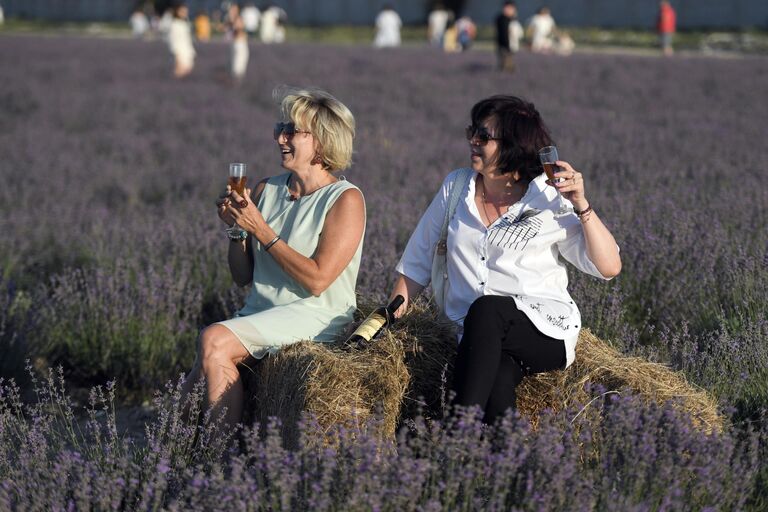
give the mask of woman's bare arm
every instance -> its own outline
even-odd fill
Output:
[[[327,213],[316,251],[311,257],[307,257],[291,248],[285,241],[281,240],[269,248],[269,253],[286,273],[313,295],[318,296],[331,285],[353,258],[364,232],[365,224],[365,207],[362,195],[358,189],[350,189],[342,193]],[[236,209],[235,218],[239,225],[251,233],[260,244],[265,245],[275,238],[276,233],[264,220],[257,208],[253,204],[245,208]]]
[[[234,282],[239,286],[245,286],[251,283],[253,272],[253,263],[251,241],[249,237],[247,240],[238,242],[230,241],[228,253],[228,265]],[[232,188],[228,187],[225,195],[221,197],[217,204],[219,211],[219,215],[230,227],[235,221],[228,209],[231,205],[230,193]],[[251,199],[256,205],[265,185],[267,180],[265,179],[258,183],[256,188],[251,195]]]
[[[395,313],[395,318],[401,318],[407,310],[409,303],[417,297],[425,287],[402,274],[400,274],[394,285],[390,297],[390,301],[397,295],[402,295],[405,300]]]

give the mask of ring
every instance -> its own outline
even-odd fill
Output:
[[[248,201],[245,199],[243,199],[238,203],[239,207],[244,208],[248,206]]]

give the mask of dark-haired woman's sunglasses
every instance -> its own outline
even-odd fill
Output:
[[[491,140],[501,140],[501,137],[494,137],[490,134],[486,128],[482,126],[478,127],[473,125],[466,126],[465,133],[466,137],[469,142],[480,146],[484,146]]]
[[[295,126],[295,123],[291,122],[287,123],[279,122],[274,125],[273,136],[274,140],[278,140],[281,134],[284,134],[287,139],[291,138],[297,133],[311,133],[310,131],[297,129]]]

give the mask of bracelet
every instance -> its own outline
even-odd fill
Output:
[[[278,235],[276,235],[271,241],[267,243],[264,247],[265,252],[268,252],[274,244],[278,242],[282,238]]]
[[[241,242],[247,240],[248,232],[242,229],[236,230],[231,227],[226,231],[227,235],[231,242]]]
[[[584,215],[585,215],[593,211],[591,203],[588,207],[583,210],[576,210],[574,207],[574,213],[580,218]]]

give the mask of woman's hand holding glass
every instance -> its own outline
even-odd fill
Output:
[[[230,206],[233,191],[239,190],[243,196],[247,179],[246,172],[246,165],[243,163],[231,163],[229,167],[228,183],[227,190],[229,193],[227,197],[230,199]],[[228,237],[234,241],[241,241],[247,239],[247,231],[243,229],[237,223],[237,218],[233,215],[235,222],[226,229]],[[238,201],[238,204],[243,207],[247,205],[247,202]]]
[[[572,203],[574,207],[577,211],[584,211],[589,205],[588,201],[586,200],[583,175],[577,171],[567,161],[557,160],[556,163],[560,170],[554,174],[555,178],[559,178],[558,182],[553,183],[563,197]]]
[[[224,215],[228,216],[233,219],[234,223],[242,229],[258,238],[262,238],[266,236],[261,233],[268,227],[261,213],[251,199],[251,189],[245,188],[244,197],[228,187],[229,193]]]

